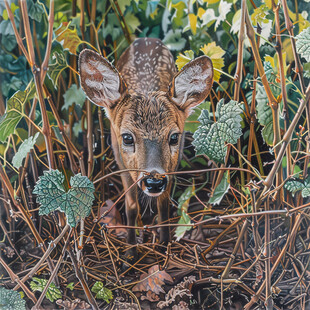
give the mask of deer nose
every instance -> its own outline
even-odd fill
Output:
[[[167,179],[165,176],[157,178],[150,176],[144,178],[143,181],[146,187],[150,193],[159,193],[165,190],[167,185]]]

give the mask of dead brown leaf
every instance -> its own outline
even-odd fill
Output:
[[[133,287],[133,291],[138,292],[146,291],[150,291],[156,294],[157,295],[159,295],[159,293],[165,293],[161,286],[165,284],[165,280],[173,284],[173,280],[169,274],[164,270],[160,271],[158,265],[153,265],[155,266],[150,267],[148,271],[148,274],[143,274],[139,277],[141,282],[137,284]]]

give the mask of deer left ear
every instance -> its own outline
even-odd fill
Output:
[[[176,74],[170,84],[168,94],[170,98],[180,109],[185,110],[199,105],[202,101],[206,99],[211,89],[213,81],[213,67],[212,62],[210,58],[206,56],[202,56],[193,60],[184,66],[181,71]]]

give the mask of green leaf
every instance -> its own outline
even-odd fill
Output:
[[[108,303],[113,299],[113,296],[112,291],[106,288],[101,281],[97,281],[92,288],[91,291],[95,293],[96,295],[95,297],[98,299],[104,300],[107,304]]]
[[[94,184],[85,176],[81,176],[81,174],[76,175],[71,178],[70,183],[71,188],[66,192],[63,184],[64,180],[63,174],[57,170],[52,170],[48,171],[44,171],[44,175],[40,177],[32,193],[37,194],[37,202],[41,204],[39,212],[40,215],[46,215],[58,209],[66,213],[68,223],[74,228],[80,220],[88,216],[91,210],[92,203],[94,199]]]
[[[18,168],[22,166],[22,161],[34,146],[36,142],[39,132],[37,132],[34,136],[24,140],[24,141],[20,146],[17,152],[14,156],[12,160],[12,163],[14,167]]]
[[[42,18],[43,14],[44,16],[44,11],[43,4],[38,1],[35,3],[34,4],[33,0],[27,0],[27,8],[29,17],[37,21],[37,22],[41,22]]]
[[[293,197],[298,191],[302,191],[301,193],[303,198],[308,197],[310,196],[310,176],[307,177],[307,178],[303,180],[301,179],[295,179],[293,178],[289,180],[285,183],[284,188],[291,192]]]
[[[52,55],[52,63],[50,63],[48,68],[47,75],[49,77],[53,84],[55,88],[56,89],[57,89],[58,81],[58,79],[62,71],[68,67],[68,66],[65,54],[62,52],[54,52]]]
[[[58,299],[62,298],[62,295],[60,290],[56,287],[54,283],[51,283],[47,289],[46,298],[52,302],[56,301]],[[32,280],[34,280],[30,282],[30,287],[33,292],[36,291],[43,292],[43,291],[47,284],[48,280],[44,279],[36,278],[38,277],[33,277]]]
[[[74,288],[74,282],[71,282],[65,287],[71,290],[71,292]]]
[[[22,299],[20,293],[16,291],[10,290],[3,287],[0,287],[0,309],[3,310],[25,310],[26,308],[26,301]]]
[[[228,178],[228,172],[227,170],[224,174],[222,179],[220,183],[216,188],[214,191],[213,196],[210,198],[209,203],[213,205],[219,205],[221,201],[230,188],[230,184]]]
[[[235,144],[241,135],[242,134],[241,125],[240,123],[242,120],[241,116],[242,110],[237,102],[232,100],[229,103],[225,104],[223,99],[221,99],[217,107],[218,120],[214,124],[211,119],[207,110],[203,110],[199,119],[201,124],[193,135],[194,139],[193,144],[195,147],[197,155],[201,154],[205,154],[212,160],[219,163],[224,163],[227,149],[225,143]]]
[[[182,30],[180,29],[176,29],[175,31],[171,29],[171,30],[168,31],[163,40],[163,43],[171,50],[176,50],[178,51],[183,49],[186,43],[186,39],[184,38],[182,38]]]
[[[77,86],[76,84],[72,84],[70,88],[67,90],[63,96],[64,98],[64,104],[62,108],[62,110],[67,109],[74,103],[79,105],[82,106],[83,106],[84,102],[86,97],[84,92],[81,88],[77,88]]]
[[[296,44],[297,52],[301,54],[301,56],[305,58],[307,62],[310,62],[310,27],[304,29],[300,34],[296,36]]]
[[[140,26],[140,22],[138,18],[136,17],[134,13],[130,12],[128,12],[124,17],[127,24],[132,34],[133,33],[134,33],[139,26]]]
[[[176,242],[177,241],[178,241],[183,237],[187,230],[188,231],[192,229],[192,227],[190,226],[178,226],[175,231]],[[190,218],[185,211],[182,211],[182,214],[178,223],[179,224],[190,224],[191,222]]]
[[[23,107],[25,103],[27,100],[29,92],[27,91],[17,91],[7,102],[7,106],[5,114],[1,117],[0,118],[0,141],[5,142],[9,135],[13,133],[16,127],[22,118]]]

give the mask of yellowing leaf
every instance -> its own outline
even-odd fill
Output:
[[[67,22],[63,22],[59,28],[55,31],[56,36],[56,40],[62,44],[65,50],[66,48],[72,54],[77,54],[76,52],[77,48],[81,42],[81,41],[77,34],[77,30],[76,29],[72,30],[68,28],[69,24]]]
[[[192,35],[195,35],[197,30],[197,16],[195,14],[191,13],[187,16],[189,17],[189,21],[192,33],[194,34]]]
[[[219,82],[219,81],[221,74],[218,70],[220,70],[222,69],[224,65],[224,61],[223,57],[225,53],[225,52],[221,47],[217,46],[216,46],[215,42],[213,42],[206,45],[205,45],[200,49],[203,53],[211,58],[213,64],[214,72],[214,81]]]
[[[183,54],[180,53],[177,57],[176,64],[178,68],[178,70],[181,70],[183,67],[185,65],[193,59],[194,59],[194,52],[192,50],[188,50],[183,52],[185,53]]]
[[[202,8],[200,7],[199,6],[197,16],[201,19],[203,15],[203,14],[207,11]]]
[[[253,14],[251,15],[251,19],[253,23],[254,26],[257,26],[257,24],[263,25],[261,24],[264,23],[268,22],[268,20],[266,17],[269,13],[268,5],[266,5],[264,4],[259,7],[255,9],[254,10]]]
[[[214,4],[220,1],[221,0],[204,0],[204,2],[207,2],[209,4]]]

